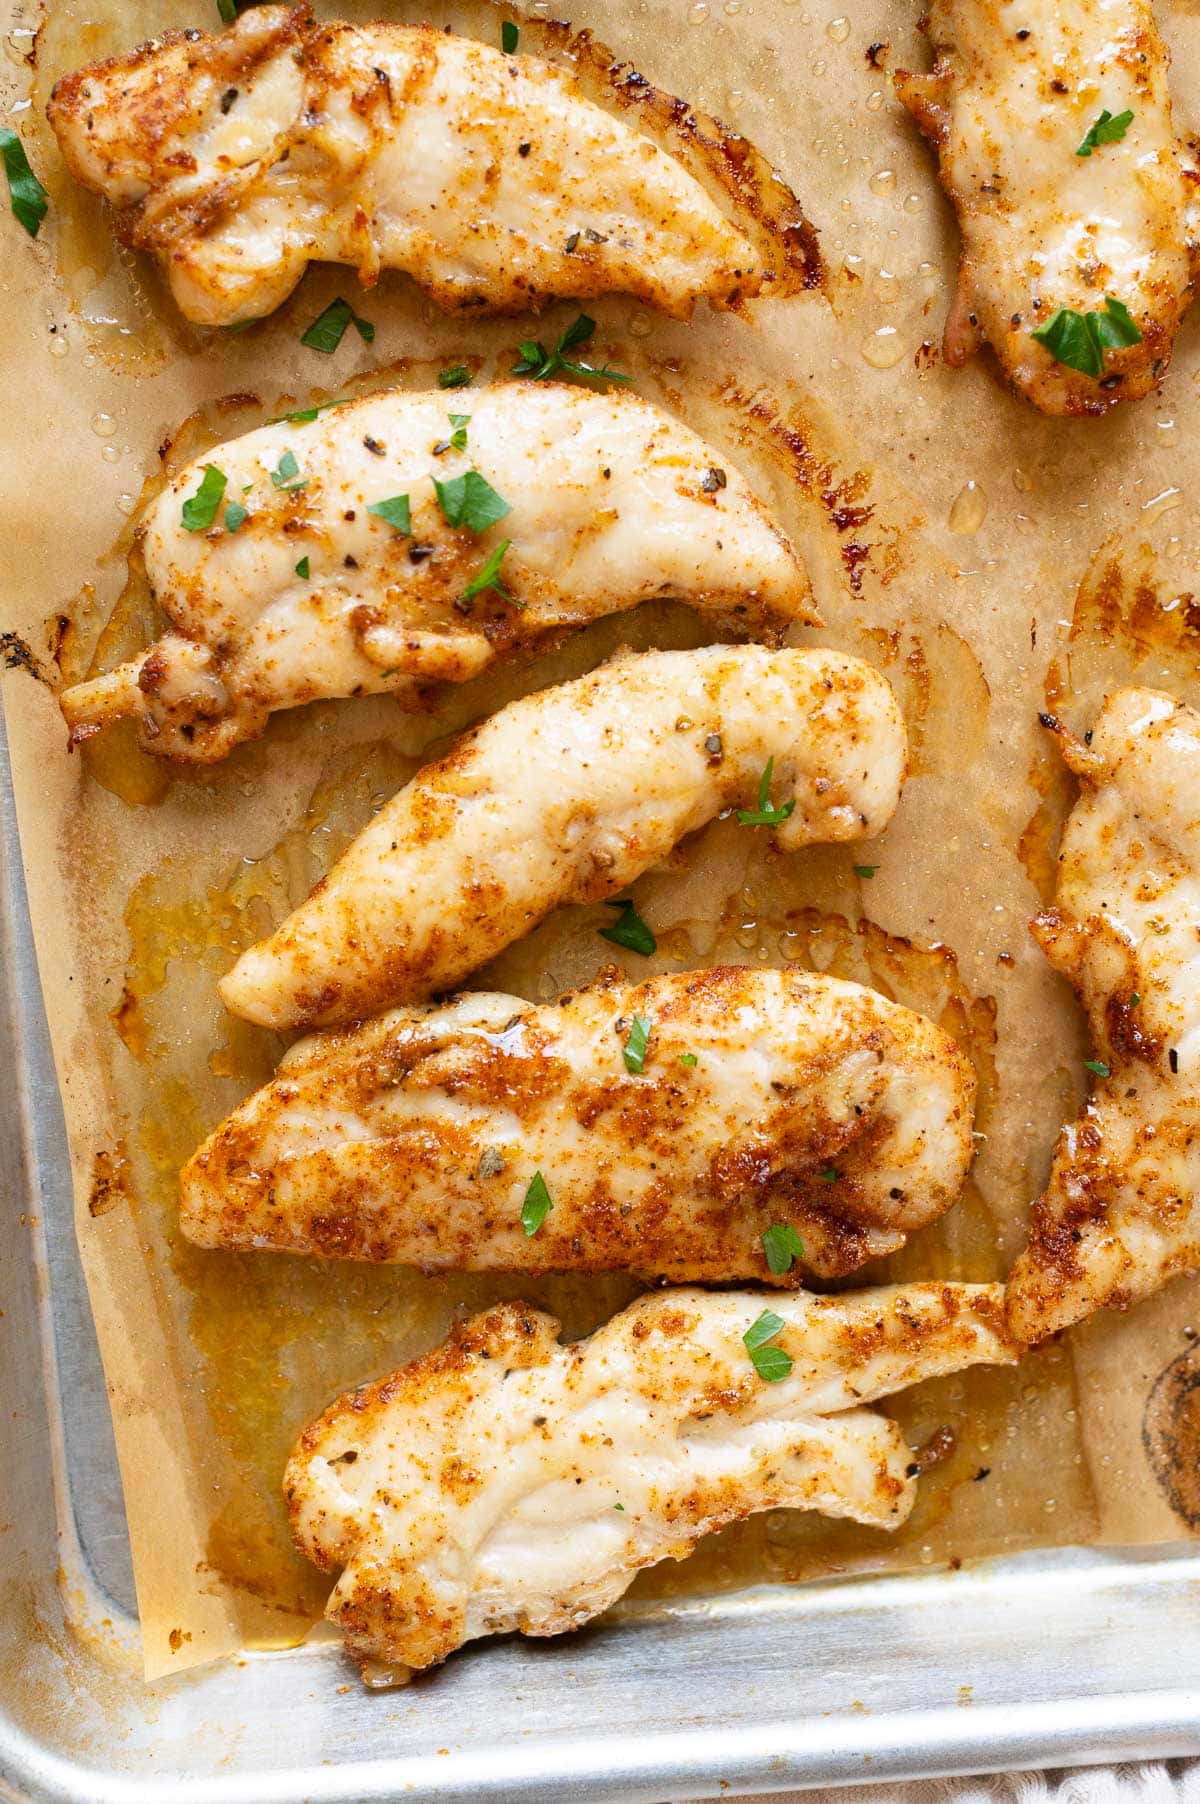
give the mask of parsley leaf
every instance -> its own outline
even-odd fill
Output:
[[[790,1375],[793,1365],[792,1357],[783,1349],[766,1344],[784,1329],[785,1321],[773,1311],[764,1310],[742,1337],[751,1360],[759,1376],[766,1382],[778,1382]]]
[[[1111,296],[1106,296],[1104,313],[1095,313],[1089,316],[1095,323],[1095,329],[1101,343],[1107,348],[1125,348],[1141,342],[1142,335],[1125,304]]]
[[[348,327],[352,322],[365,344],[373,343],[375,336],[375,325],[357,315],[349,302],[339,296],[322,311],[302,336],[300,342],[305,346],[326,354],[332,354],[339,346]]]
[[[771,804],[770,797],[774,761],[772,756],[767,762],[760,779],[757,808],[753,810],[738,809],[736,818],[739,824],[757,826],[761,825],[776,827],[787,820],[795,809],[795,800],[791,799],[777,807]]]
[[[532,1237],[539,1229],[554,1205],[544,1178],[539,1170],[535,1174],[528,1187],[521,1211],[521,1223],[527,1237]]]
[[[468,386],[472,379],[470,371],[464,365],[457,365],[440,370],[437,379],[439,388],[446,389],[452,389]]]
[[[1141,999],[1139,991],[1132,991],[1129,1004],[1130,1008],[1135,1008],[1139,1006]]]
[[[523,607],[524,603],[517,602],[499,576],[500,565],[511,544],[510,540],[504,540],[490,555],[481,569],[471,580],[463,592],[462,601],[467,604],[484,591],[490,589],[514,606]]]
[[[184,528],[191,532],[207,531],[212,525],[226,488],[227,479],[225,473],[212,463],[205,466],[201,481],[194,495],[185,499],[182,506],[181,518]]]
[[[236,500],[231,500],[227,505],[224,518],[224,525],[227,532],[234,533],[243,525],[248,516],[248,511],[243,504]]]
[[[634,1015],[628,1039],[622,1050],[624,1062],[627,1072],[634,1075],[642,1075],[652,1024],[651,1019],[640,1015]]]
[[[411,536],[411,515],[410,498],[408,494],[401,494],[368,504],[367,512],[381,519],[398,530],[403,536]]]
[[[24,147],[18,135],[9,128],[0,128],[0,150],[8,183],[12,213],[31,237],[36,237],[48,207],[47,192],[30,167]]]
[[[610,942],[645,956],[651,956],[657,949],[656,937],[650,927],[637,912],[630,897],[608,902],[607,906],[619,908],[622,912],[612,926],[598,930],[600,936]]]
[[[586,314],[580,314],[561,336],[551,352],[539,341],[524,341],[519,345],[520,359],[512,368],[513,373],[530,375],[534,380],[544,380],[561,373],[593,380],[601,380],[622,384],[630,383],[632,378],[607,366],[600,366],[567,358],[565,352],[591,339],[597,323]]]
[[[513,54],[517,51],[519,42],[519,28],[515,22],[506,19],[501,26],[501,43],[502,51],[507,55]]]
[[[837,1169],[832,1165],[824,1168],[817,1174],[820,1180],[827,1183],[833,1183],[839,1181],[841,1175]]]
[[[266,424],[291,423],[307,423],[313,421],[326,410],[345,404],[345,398],[338,398],[325,403],[312,405],[269,418]]]
[[[1115,116],[1107,109],[1103,109],[1089,128],[1075,154],[1079,157],[1090,157],[1094,149],[1106,144],[1120,142],[1124,137],[1134,117],[1132,110],[1127,110]]]
[[[280,458],[278,467],[269,473],[271,481],[277,488],[287,492],[299,491],[307,486],[307,478],[299,478],[299,467],[293,452],[289,449],[285,449]]]
[[[854,865],[853,870],[855,875],[862,879],[872,879],[880,867],[877,865]]]
[[[305,581],[309,580],[310,576],[310,561],[307,555],[297,562],[294,568],[295,574]]]
[[[448,524],[453,527],[464,526],[476,536],[509,514],[512,508],[477,470],[472,469],[443,483],[435,477],[431,478],[441,510]]]
[[[698,1062],[697,1054],[692,1053],[684,1053],[679,1055],[678,1063],[687,1068],[695,1068]]]
[[[449,442],[450,449],[461,451],[467,449],[467,430],[472,416],[452,413],[446,416],[453,430]]]
[[[1111,1076],[1111,1070],[1108,1064],[1103,1061],[1090,1059],[1085,1061],[1085,1069],[1099,1078],[1106,1079]]]
[[[805,1249],[803,1240],[791,1224],[775,1223],[762,1234],[762,1243],[769,1270],[776,1275],[786,1274],[794,1261],[804,1257]]]
[[[1102,376],[1105,365],[1104,350],[1130,346],[1141,341],[1142,335],[1124,304],[1112,297],[1106,297],[1105,311],[1082,314],[1068,309],[1057,309],[1043,325],[1032,330],[1031,336],[1044,345],[1057,362],[1093,378]]]

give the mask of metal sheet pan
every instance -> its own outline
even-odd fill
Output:
[[[467,1651],[441,1672],[403,1692],[369,1695],[352,1682],[333,1643],[234,1660],[145,1687],[140,1677],[135,1600],[105,1391],[75,1246],[64,1131],[41,1005],[17,850],[7,763],[0,743],[0,1363],[4,1389],[5,1457],[0,1460],[0,1793],[5,1799],[113,1804],[298,1804],[299,1800],[376,1804],[395,1799],[670,1800],[710,1794],[1200,1752],[1200,1550],[1056,1551],[942,1573],[751,1592],[624,1610],[573,1639],[540,1645],[517,1640]]]

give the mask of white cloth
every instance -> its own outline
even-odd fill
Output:
[[[1029,1771],[891,1784],[872,1784],[769,1795],[768,1801],[723,1795],[723,1804],[1200,1804],[1200,1761],[1180,1759],[1123,1764],[1113,1767]]]

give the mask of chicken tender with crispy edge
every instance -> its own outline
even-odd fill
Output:
[[[1063,834],[1056,906],[1037,917],[1033,930],[1052,965],[1072,982],[1086,1010],[1098,1068],[1089,1101],[1058,1141],[1047,1189],[1033,1206],[1029,1244],[1011,1273],[1008,1296],[1011,1328],[1023,1341],[1034,1342],[1103,1308],[1127,1308],[1175,1276],[1200,1269],[1200,715],[1162,692],[1124,688],[1106,699],[1088,745],[1058,728],[1063,755],[1083,787]]]
[[[1168,82],[1169,55],[1147,0],[931,0],[924,23],[937,55],[932,74],[897,74],[898,94],[938,153],[941,179],[957,211],[962,237],[957,294],[947,318],[943,350],[946,363],[959,367],[987,340],[1016,391],[1049,415],[1094,415],[1149,392],[1166,368],[1182,318],[1190,303],[1198,263],[1194,159],[1174,129]],[[1083,353],[1092,370],[1070,367],[1034,336],[1061,308],[1077,316],[1093,342]],[[1108,310],[1109,297],[1128,311],[1135,335]]]
[[[277,421],[217,447],[182,470],[149,508],[141,533],[148,582],[174,630],[138,658],[66,690],[60,701],[76,744],[122,716],[136,717],[143,749],[176,760],[208,764],[263,730],[270,712],[320,699],[387,692],[416,703],[425,684],[469,680],[500,657],[546,649],[570,630],[661,596],[686,601],[731,634],[774,637],[790,623],[818,623],[802,561],[735,467],[685,425],[634,393],[596,393],[563,384],[511,384],[457,393],[384,392],[321,410],[316,419]],[[454,484],[471,469],[484,478],[507,511],[482,533],[449,523],[433,482]],[[188,530],[186,510],[210,468],[224,479],[224,495],[207,530]],[[469,593],[489,558],[507,540],[496,586]],[[407,505],[382,517],[372,509],[396,499]]]
[[[895,811],[906,769],[907,741],[898,705],[887,681],[865,662],[836,652],[717,646],[698,650],[627,655],[581,678],[515,701],[461,738],[446,757],[426,767],[371,820],[313,892],[269,938],[244,952],[219,986],[229,1009],[262,1026],[293,1028],[339,1024],[453,987],[561,905],[611,899],[722,810],[738,806],[754,812],[769,773],[769,820],[782,849],[877,835]]]
[[[583,1341],[562,1347],[555,1319],[520,1303],[503,1303],[457,1328],[446,1343],[389,1377],[346,1394],[302,1435],[286,1470],[284,1488],[296,1546],[324,1570],[341,1572],[325,1610],[356,1660],[417,1669],[436,1664],[472,1638],[515,1631],[542,1637],[575,1628],[616,1602],[643,1566],[688,1555],[702,1535],[764,1509],[793,1507],[895,1530],[906,1520],[917,1492],[913,1457],[897,1425],[863,1405],[929,1377],[1015,1359],[1004,1330],[1001,1286],[930,1283],[872,1289],[835,1297],[669,1289],[642,1298]],[[768,1305],[779,1322],[765,1349],[783,1356],[762,1369],[784,1374],[769,1383],[753,1364],[744,1340]]]
[[[735,967],[661,976],[633,986],[614,972],[548,1006],[477,992],[302,1041],[288,1052],[274,1080],[249,1098],[206,1141],[180,1174],[181,1228],[199,1245],[408,1263],[426,1270],[633,1270],[688,1282],[742,1278],[795,1287],[804,1271],[837,1278],[898,1247],[957,1200],[972,1157],[974,1074],[966,1055],[934,1024],[860,985],[801,971]],[[537,1173],[553,1204],[532,1234],[522,1208]],[[772,1267],[766,1253],[783,1226],[794,1234]]]
[[[318,22],[305,7],[254,6],[221,33],[169,32],[134,51],[64,76],[55,88],[47,112],[71,174],[114,204],[120,239],[157,257],[183,315],[201,325],[225,326],[268,314],[289,296],[311,261],[346,262],[368,286],[386,269],[404,270],[446,311],[521,313],[551,299],[627,292],[670,314],[685,318],[698,298],[730,308],[770,284],[785,294],[821,278],[815,235],[792,195],[775,179],[768,230],[740,190],[737,167],[713,176],[734,221],[682,163],[625,120],[586,99],[572,70],[425,26]],[[705,130],[685,106],[663,96],[657,111],[694,143]],[[642,83],[639,104],[654,94]]]

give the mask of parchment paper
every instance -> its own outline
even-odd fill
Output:
[[[448,694],[436,715],[407,715],[385,699],[277,715],[265,738],[212,771],[173,774],[135,753],[128,736],[69,758],[53,686],[142,643],[152,629],[139,574],[126,568],[136,509],[165,468],[285,407],[384,383],[424,386],[449,361],[503,374],[527,322],[446,322],[397,276],[361,297],[349,272],[316,270],[271,325],[237,336],[193,332],[170,310],[149,268],[115,252],[97,202],[70,189],[39,113],[56,73],[172,25],[216,25],[208,0],[53,0],[32,73],[25,61],[39,17],[20,3],[9,21],[3,104],[51,191],[52,211],[36,247],[5,216],[0,626],[12,633],[4,694],[30,900],[76,1180],[78,1232],[113,1403],[150,1678],[249,1645],[292,1644],[319,1614],[326,1585],[289,1551],[277,1483],[291,1438],[339,1389],[397,1364],[489,1298],[525,1294],[558,1312],[570,1337],[589,1330],[633,1294],[628,1279],[437,1278],[274,1257],[201,1254],[180,1242],[173,1203],[176,1168],[221,1115],[271,1070],[282,1043],[223,1014],[213,980],[300,896],[358,827],[448,732],[518,693],[587,668],[615,647],[698,643],[696,618],[664,607],[597,627],[549,658]],[[1101,422],[1051,423],[1005,394],[984,364],[953,373],[937,357],[958,242],[929,159],[891,95],[888,69],[928,62],[907,0],[828,0],[581,0],[573,15],[655,81],[735,123],[780,167],[822,233],[829,292],[674,326],[619,298],[597,306],[597,348],[740,464],[805,551],[828,626],[804,636],[866,654],[897,683],[918,753],[897,821],[876,845],[772,857],[761,837],[718,822],[635,888],[639,907],[660,933],[655,969],[790,958],[872,982],[947,1024],[968,1045],[981,1075],[978,1164],[963,1202],[886,1268],[899,1276],[1001,1277],[1018,1247],[1060,1123],[1081,1101],[1086,1051],[1078,1010],[1027,937],[1026,920],[1048,888],[1069,788],[1036,717],[1048,694],[1072,724],[1085,725],[1106,685],[1135,676],[1198,700],[1196,434],[1200,419],[1200,318],[1188,323],[1161,395]],[[1098,1320],[1009,1373],[978,1370],[898,1398],[894,1409],[917,1444],[948,1428],[911,1523],[896,1536],[779,1512],[711,1539],[688,1564],[643,1575],[635,1600],[773,1578],[960,1559],[1042,1543],[1170,1540],[1200,1519],[1179,1467],[1198,1292],[1184,1281],[1129,1317]],[[590,909],[563,911],[478,979],[549,997],[612,958]],[[353,294],[379,331],[370,349],[351,331],[331,359],[300,348],[298,335],[336,293]],[[1181,123],[1200,77],[1200,15],[1168,12]],[[436,6],[425,15],[498,40],[498,14]],[[557,335],[578,309],[561,307],[539,329]]]

